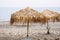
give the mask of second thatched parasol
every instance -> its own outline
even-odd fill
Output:
[[[55,22],[59,22],[59,14],[57,12],[49,11],[51,10],[46,10],[41,13],[47,18],[46,24],[47,22],[47,31],[48,29],[47,34],[49,34],[50,27],[49,29],[48,25],[49,27],[48,22],[50,21],[54,23]]]

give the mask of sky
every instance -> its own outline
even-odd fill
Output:
[[[60,0],[0,0],[0,21],[9,21],[10,19],[11,14],[16,11],[21,9],[27,7],[27,6],[34,9],[38,11],[42,11],[41,12],[46,9],[47,9],[58,12],[60,13]]]
[[[28,6],[33,7],[60,7],[60,0],[0,0],[0,7],[24,7]]]

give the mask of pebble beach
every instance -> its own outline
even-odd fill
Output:
[[[42,25],[37,23],[38,24],[30,24],[29,29],[29,38],[31,38],[33,40],[60,40],[60,23],[49,23],[50,30],[50,34],[48,35],[45,33],[47,32],[46,25]],[[27,31],[26,27],[27,29],[26,25],[20,25],[22,24],[16,25],[12,25],[12,27],[9,23],[9,22],[4,21],[6,22],[2,21],[0,23],[0,40],[21,40],[26,37],[27,33]]]

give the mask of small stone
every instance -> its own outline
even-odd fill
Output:
[[[44,38],[44,40],[47,40],[47,38]]]
[[[38,40],[40,40],[39,38]]]
[[[59,40],[59,38],[54,39],[57,40]]]

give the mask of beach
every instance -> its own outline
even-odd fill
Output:
[[[29,37],[33,39],[34,40],[56,40],[54,39],[60,40],[60,23],[59,22],[55,22],[55,23],[50,22],[49,24],[50,30],[50,34],[48,35],[45,33],[47,32],[46,25],[43,25],[39,23],[34,23],[36,24],[33,23],[29,25]],[[10,21],[0,21],[0,40],[20,40],[26,37],[27,33],[27,29],[26,25],[19,24],[17,25],[18,24],[14,25],[11,26],[9,22]]]

